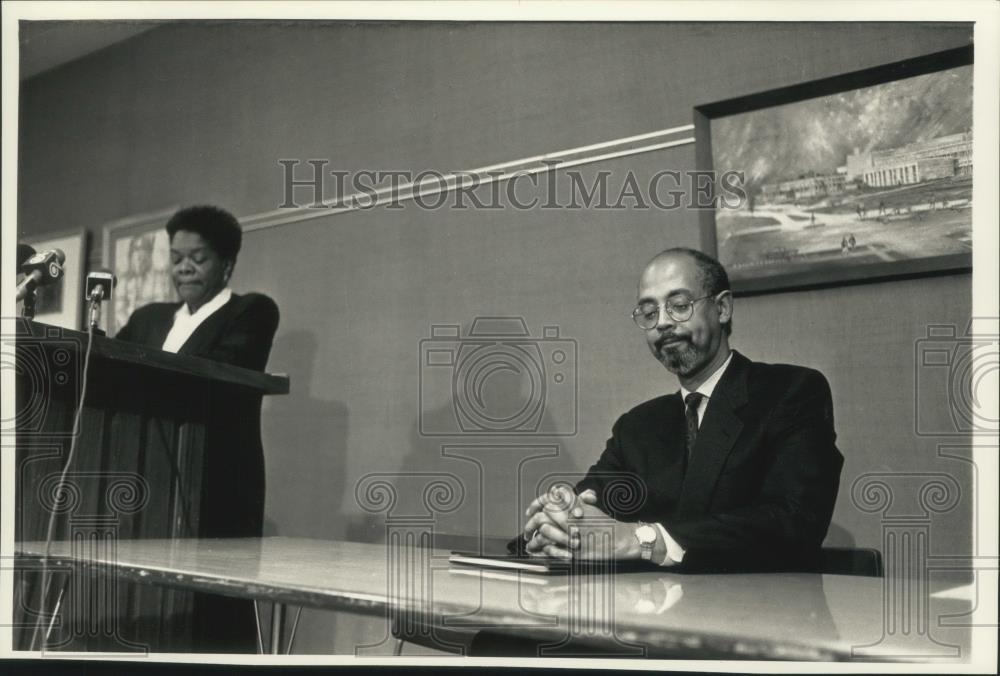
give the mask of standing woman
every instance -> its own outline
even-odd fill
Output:
[[[152,303],[136,310],[116,338],[172,352],[209,359],[263,372],[266,365],[279,319],[278,307],[269,297],[258,293],[234,294],[228,286],[242,241],[242,230],[236,218],[225,210],[211,206],[196,206],[178,210],[165,225],[170,239],[171,276],[181,303]],[[262,536],[265,492],[264,461],[260,430],[261,395],[248,392],[214,400],[205,440],[206,462],[203,476],[199,530],[191,535],[205,538]],[[196,593],[193,651],[255,652],[256,632],[252,602]]]

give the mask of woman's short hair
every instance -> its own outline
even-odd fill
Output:
[[[242,230],[236,218],[226,210],[213,206],[190,206],[179,210],[167,221],[166,228],[171,241],[177,231],[182,230],[199,234],[223,260],[236,261],[242,240]]]

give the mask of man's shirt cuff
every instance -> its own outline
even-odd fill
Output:
[[[664,558],[658,565],[667,567],[676,565],[682,562],[685,551],[670,535],[666,530],[663,525],[658,522],[654,524],[658,530],[666,546],[666,554]]]

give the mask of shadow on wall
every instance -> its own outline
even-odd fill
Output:
[[[410,448],[398,471],[387,472],[385,478],[397,494],[390,516],[424,518],[437,534],[451,535],[513,537],[522,527],[524,509],[536,493],[540,479],[553,474],[573,483],[580,478],[566,443],[576,432],[575,361],[571,378],[566,375],[568,355],[556,356],[556,350],[566,347],[554,340],[537,340],[527,335],[523,320],[513,318],[479,318],[471,326],[440,327],[455,331],[446,335],[435,334],[421,345],[420,411],[410,431]],[[386,513],[369,507],[352,526],[351,540],[382,541],[386,537]]]
[[[344,536],[343,519],[337,517],[342,507],[346,486],[345,469],[349,411],[343,402],[312,397],[312,377],[316,367],[317,338],[304,330],[277,336],[268,369],[276,372],[287,371],[291,382],[291,394],[266,398],[263,420],[263,435],[267,466],[267,500],[264,534],[341,540]]]

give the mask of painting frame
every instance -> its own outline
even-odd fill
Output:
[[[80,228],[41,234],[24,241],[39,252],[60,248],[66,256],[63,265],[64,274],[61,281],[46,287],[41,287],[36,291],[37,297],[34,320],[40,322],[73,330],[81,330],[87,260],[88,233],[86,229]],[[51,302],[58,302],[58,309],[49,310],[45,307]],[[48,300],[53,292],[58,293],[58,301]]]
[[[714,171],[725,171],[724,167],[716,168],[713,147],[712,124],[722,119],[747,113],[754,113],[791,104],[801,103],[919,76],[974,64],[972,44],[966,46],[925,55],[879,66],[694,107],[696,167],[700,175],[715,176]],[[859,284],[937,275],[970,273],[972,269],[972,244],[967,244],[969,250],[965,252],[854,265],[828,265],[811,269],[741,278],[730,270],[733,294],[742,296]],[[709,186],[709,207],[699,209],[700,249],[727,265],[720,255],[718,221],[719,188],[713,180]]]
[[[110,307],[106,309],[104,324],[108,335],[114,336],[134,310],[150,302],[172,302],[178,300],[170,278],[168,244],[165,228],[166,221],[177,211],[178,206],[135,215],[103,225],[103,240],[102,265],[116,275],[117,283]],[[131,244],[139,240],[147,245],[150,271],[139,281],[129,268],[131,257]],[[148,287],[135,294],[137,286]],[[130,253],[126,256],[121,255],[127,246]]]

